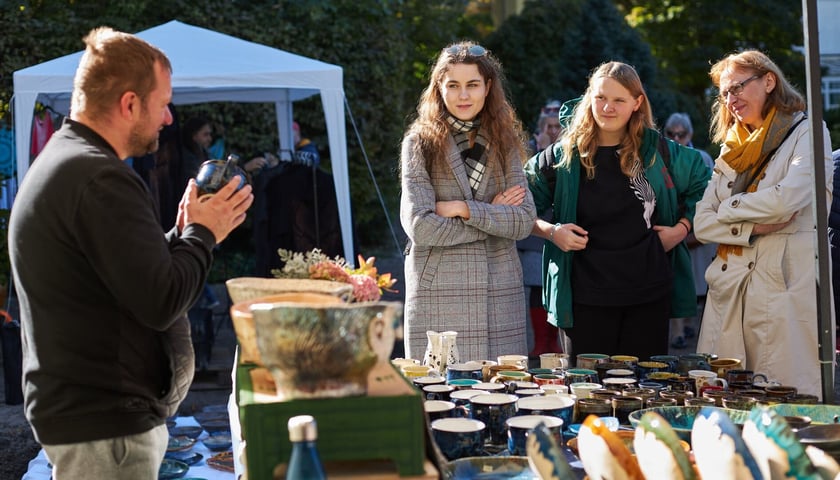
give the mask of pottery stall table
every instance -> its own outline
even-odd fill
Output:
[[[207,461],[219,452],[213,452],[204,446],[201,440],[207,437],[207,432],[203,432],[196,443],[190,450],[190,452],[200,454],[203,458],[191,466],[184,476],[199,478],[207,480],[234,480],[235,476],[233,472],[229,472],[218,470],[212,467],[208,466]],[[36,457],[29,462],[28,470],[23,476],[21,480],[51,480],[52,469],[47,460],[44,450],[42,448]],[[197,426],[199,425],[192,416],[188,417],[176,417],[176,426]]]

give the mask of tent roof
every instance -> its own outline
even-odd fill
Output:
[[[343,90],[341,67],[173,20],[167,23],[136,33],[140,37],[164,51],[173,63],[173,102],[183,104],[213,101],[271,102],[277,100],[277,89],[289,89],[287,100],[294,101],[307,97],[326,89]],[[15,93],[20,94],[29,91],[38,92],[55,101],[69,101],[74,75],[83,51],[61,57],[14,72]]]

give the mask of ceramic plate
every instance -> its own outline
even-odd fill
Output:
[[[510,456],[506,457],[468,457],[455,460],[445,465],[444,478],[455,480],[498,479],[503,480],[515,479],[520,480],[539,480],[539,476],[530,470],[526,456]]]
[[[188,450],[195,444],[196,440],[185,436],[179,437],[170,437],[168,443],[167,452],[176,452]]]
[[[180,461],[185,463],[190,466],[195,464],[199,462],[203,459],[203,455],[199,453],[195,452],[184,451],[182,452],[168,452],[165,454],[165,458]]]
[[[169,459],[164,459],[159,469],[158,480],[166,480],[182,478],[186,474],[190,467],[185,463],[180,461]]]
[[[234,472],[233,452],[227,451],[212,456],[206,461],[207,465],[215,469],[224,471],[229,472]]]
[[[197,439],[201,434],[203,430],[201,426],[175,426],[177,427],[170,428],[169,431],[170,436],[174,437],[185,436],[193,439]]]

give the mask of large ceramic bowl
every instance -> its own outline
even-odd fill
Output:
[[[742,426],[749,417],[749,411],[713,407],[691,406],[663,406],[637,410],[630,413],[628,417],[631,424],[634,428],[637,427],[642,416],[646,413],[650,411],[656,412],[666,420],[677,434],[680,439],[690,443],[691,441],[691,431],[696,417],[701,409],[706,408],[713,408],[725,412],[736,426]]]
[[[336,303],[328,302],[281,302],[255,303],[251,306],[256,328],[257,345],[263,364],[270,370],[281,400],[307,398],[341,397],[366,394],[367,388],[367,375],[378,361],[387,363],[393,346],[394,328],[402,314],[402,304],[395,302]]]
[[[352,286],[346,283],[326,280],[277,278],[243,277],[238,277],[226,281],[226,286],[233,303],[237,303],[271,295],[283,293],[318,293],[332,295],[348,302],[352,297]]]
[[[335,304],[344,303],[341,299],[335,296],[319,293],[284,293],[253,298],[233,304],[230,310],[230,314],[240,348],[239,357],[240,363],[252,363],[258,365],[263,365],[257,344],[256,331],[253,316],[251,312],[251,305],[258,303],[286,302],[326,304]]]

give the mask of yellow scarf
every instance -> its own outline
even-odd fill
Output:
[[[728,130],[725,142],[722,148],[721,158],[738,173],[733,190],[733,194],[744,192],[755,192],[762,175],[768,164],[761,161],[780,145],[792,124],[793,115],[778,112],[774,106],[764,119],[761,126],[751,132],[740,122],[736,121]],[[729,254],[742,255],[742,247],[737,245],[719,244],[716,254],[726,261]],[[744,184],[752,179],[749,185]]]

